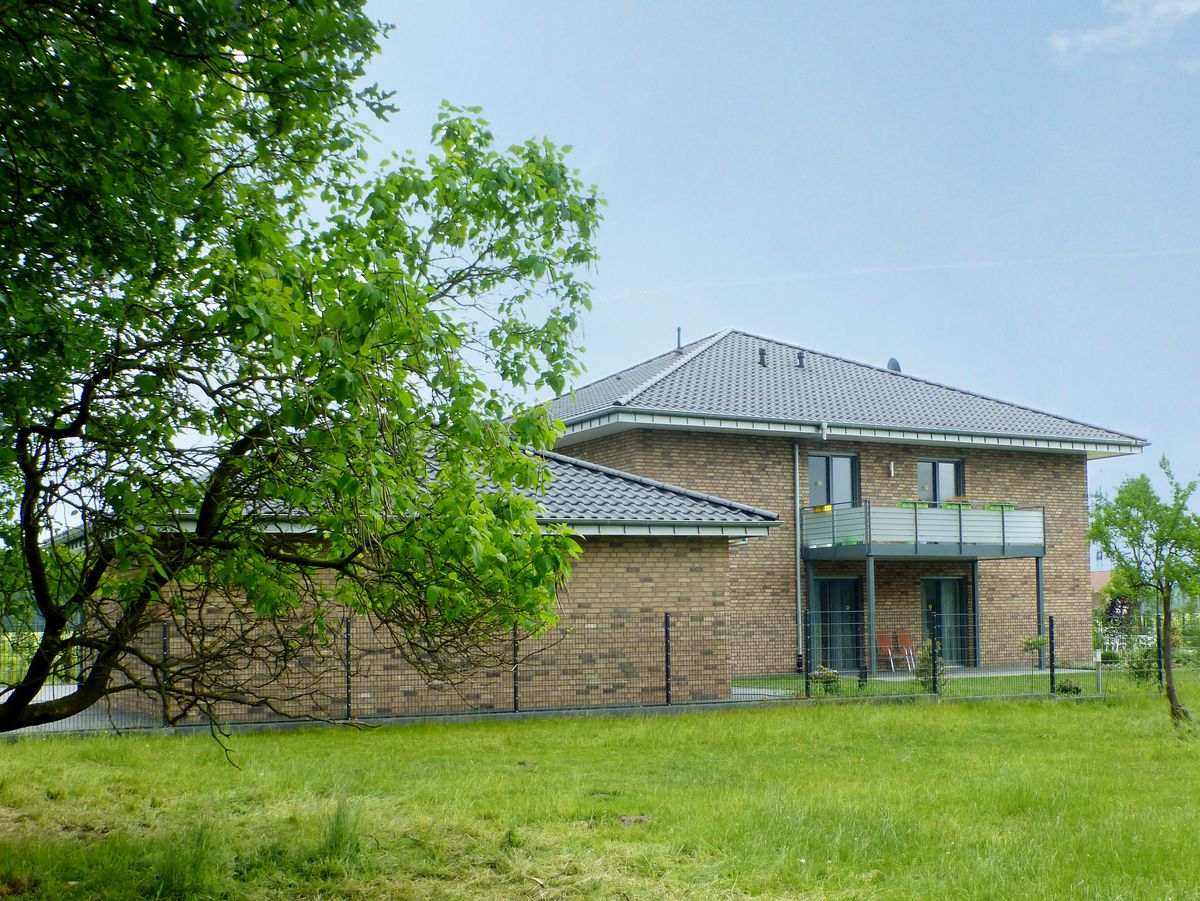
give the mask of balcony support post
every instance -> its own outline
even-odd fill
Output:
[[[1045,636],[1045,609],[1043,567],[1043,557],[1037,556],[1035,560],[1035,577],[1037,620],[1037,636],[1040,638]],[[1038,669],[1045,669],[1045,648],[1038,647]]]
[[[873,677],[876,673],[877,667],[876,606],[875,585],[875,559],[873,554],[868,553],[866,557],[866,581],[868,625],[869,672]]]
[[[977,668],[981,665],[980,628],[979,568],[979,562],[977,558],[972,561],[971,568],[971,586],[972,622],[974,657],[974,663]]]
[[[805,564],[806,583],[804,611],[804,686],[805,698],[811,698],[811,674],[813,669],[814,655],[814,647],[811,618],[816,596],[814,561],[808,560]]]

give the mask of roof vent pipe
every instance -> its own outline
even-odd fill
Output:
[[[682,346],[681,334],[682,330],[681,327],[677,327],[677,345],[676,349],[677,351],[681,350]]]
[[[799,350],[797,353],[797,368],[804,368],[805,364],[805,354],[803,350]]]
[[[766,368],[767,364],[766,358],[767,352],[765,348],[759,348],[759,364]]]
[[[902,372],[900,364],[896,358],[893,357],[888,360],[886,368],[890,371],[898,373]]]

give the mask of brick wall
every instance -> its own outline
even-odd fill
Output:
[[[517,692],[520,710],[653,704],[666,702],[666,643],[664,613],[671,613],[672,702],[725,700],[731,697],[726,600],[730,547],[726,538],[667,538],[599,537],[582,540],[583,552],[559,598],[557,624],[542,636],[521,638],[517,647],[518,669]],[[277,710],[342,719],[348,711],[357,718],[513,710],[513,643],[504,639],[491,648],[492,662],[451,682],[431,682],[396,651],[393,636],[364,616],[349,619],[351,646],[349,684],[344,663],[344,623],[331,627],[335,632],[327,655],[305,656],[278,679],[266,667],[247,660],[241,679],[275,697]],[[270,708],[221,703],[217,712],[227,722],[268,721],[279,718]],[[125,713],[154,713],[154,699],[128,691],[113,700]],[[145,635],[143,648],[156,657],[163,647],[160,625]],[[218,603],[207,603],[204,614],[212,619],[228,612]],[[178,654],[180,636],[172,633],[173,650]],[[199,721],[194,714],[183,723]]]
[[[797,670],[792,453],[791,440],[731,435],[719,435],[663,430],[633,430],[562,448],[563,452],[583,459],[775,512],[780,515],[780,523],[767,538],[756,538],[730,549],[729,576],[731,658],[735,676]]]
[[[726,604],[728,541],[720,538],[643,538],[597,537],[583,540],[583,552],[558,600],[558,624],[541,637],[523,639],[518,645],[518,702],[521,710],[665,703],[665,663],[664,612],[672,613],[672,701],[718,700],[729,697]],[[356,663],[358,671],[353,680],[353,712],[356,717],[393,716],[408,713],[446,713],[467,710],[511,710],[513,706],[512,645],[496,648],[501,664],[481,671],[457,684],[427,684],[419,673],[387,649],[387,636],[375,635],[365,621],[355,624],[355,642],[370,652]]]
[[[777,512],[782,524],[768,537],[730,551],[730,625],[732,666],[736,675],[795,669],[794,500],[791,439],[668,430],[636,429],[562,447],[563,453]],[[1082,455],[983,449],[924,448],[897,444],[805,441],[800,445],[801,506],[808,506],[808,453],[850,453],[858,455],[862,498],[888,505],[917,496],[917,459],[934,457],[963,459],[966,497],[973,501],[1045,505],[1047,549],[1044,564],[1044,591],[1047,613],[1055,615],[1074,639],[1063,655],[1090,658],[1088,549],[1086,459]],[[986,639],[981,651],[982,663],[1019,662],[1018,640],[1036,633],[1034,560],[980,561],[980,627]],[[969,564],[912,564],[909,570],[894,562],[877,561],[877,608],[900,622],[920,617],[920,578],[957,568],[967,573]]]

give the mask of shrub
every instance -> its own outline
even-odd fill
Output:
[[[917,654],[915,674],[917,680],[926,692],[939,692],[944,690],[948,683],[944,659],[940,656],[941,643],[937,642],[936,677],[934,672],[935,662],[933,640],[927,640]]]
[[[1056,692],[1061,694],[1078,695],[1082,693],[1082,687],[1070,679],[1059,679],[1056,684]]]
[[[840,677],[838,671],[820,664],[810,675],[813,686],[828,695],[835,695],[840,693]]]
[[[1044,636],[1035,636],[1021,640],[1021,648],[1023,652],[1036,656],[1048,647],[1048,637]]]
[[[1105,650],[1101,652],[1100,659],[1102,664],[1110,665],[1111,664],[1116,664],[1120,662],[1120,656],[1119,652],[1112,650]]]
[[[1158,665],[1156,648],[1152,646],[1147,646],[1133,649],[1129,654],[1126,660],[1126,665],[1131,676],[1135,682],[1145,683],[1157,680]]]

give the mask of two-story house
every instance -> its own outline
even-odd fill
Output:
[[[780,525],[768,537],[732,548],[728,575],[730,664],[733,675],[797,671],[808,651],[810,666],[876,670],[911,661],[914,648],[936,635],[948,665],[985,666],[1014,662],[1022,652],[1021,639],[1044,636],[1048,615],[1071,624],[1068,653],[1090,658],[1087,461],[1137,452],[1147,443],[1140,438],[902,374],[897,366],[878,368],[732,329],[698,340],[553,399],[550,410],[566,427],[557,449],[572,456],[779,513]]]
[[[911,686],[919,652],[932,638],[948,666],[1002,671],[1018,663],[1026,673],[1052,615],[1059,629],[1058,660],[1082,662],[1092,657],[1087,460],[1139,452],[1146,442],[1136,437],[743,332],[725,331],[618,372],[549,402],[565,429],[556,453],[543,456],[552,479],[541,502],[544,522],[567,524],[579,535],[583,551],[559,597],[557,624],[545,634],[514,637],[495,648],[492,664],[453,683],[430,683],[397,652],[394,639],[365,616],[349,617],[345,667],[301,672],[316,706],[296,713],[351,719],[442,713],[680,703],[793,696],[796,671],[825,667]],[[156,697],[122,695],[122,715],[153,719]],[[166,628],[148,635],[147,653],[174,654],[180,640]],[[229,705],[230,720],[270,719],[272,712]],[[783,676],[772,690],[759,691],[762,676]]]

